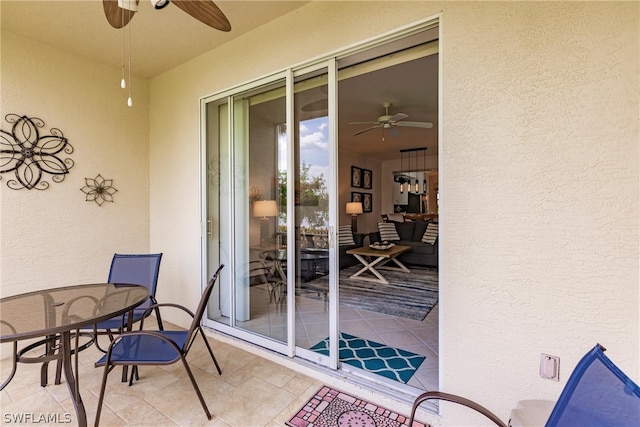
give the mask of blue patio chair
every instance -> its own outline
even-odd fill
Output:
[[[597,343],[577,364],[545,423],[545,427],[613,427],[640,427],[640,387],[621,371],[604,353],[605,349]],[[417,407],[425,401],[432,399],[448,401],[464,405],[484,415],[498,426],[507,427],[497,416],[483,406],[461,396],[434,391],[421,394],[413,404],[409,425],[412,425]]]
[[[121,254],[115,253],[112,258],[107,283],[135,284],[144,286],[149,290],[150,298],[133,311],[132,324],[151,314],[146,309],[157,302],[155,296],[162,253],[148,254]],[[72,351],[75,353],[83,350],[95,343],[96,347],[105,354],[107,352],[100,345],[98,338],[101,335],[107,335],[111,341],[115,335],[124,331],[128,324],[128,313],[99,323],[90,327],[81,329],[80,336],[87,336],[91,339]],[[61,384],[62,359],[57,362],[55,384]],[[42,386],[46,386],[47,380],[46,367],[47,363],[45,361],[42,371]],[[159,328],[163,329],[160,313],[156,308],[155,312]],[[126,381],[126,372],[123,372],[123,381]],[[72,310],[70,303],[65,310]]]
[[[108,374],[116,365],[133,366],[129,387],[133,384],[134,376],[138,379],[138,366],[147,365],[168,365],[181,361],[185,369],[208,419],[212,418],[210,413],[186,359],[188,353],[199,331],[203,339],[219,375],[222,373],[217,361],[200,325],[206,307],[220,272],[224,265],[220,265],[208,284],[203,293],[196,311],[192,312],[186,308],[177,304],[167,303],[153,305],[146,310],[150,312],[156,308],[169,307],[180,309],[193,318],[190,327],[187,331],[152,330],[143,330],[144,324],[144,318],[141,322],[140,330],[125,332],[115,338],[110,344],[106,354],[95,363],[96,368],[104,365],[104,369],[95,421],[95,426],[98,426],[102,407]]]
[[[140,321],[145,317],[150,315],[151,311],[146,310],[153,304],[157,304],[155,297],[162,253],[150,254],[121,254],[115,253],[112,259],[108,279],[108,283],[121,283],[143,285],[149,289],[150,296],[148,300],[134,310],[133,315],[132,323],[136,323]],[[101,351],[106,352],[99,345],[97,338],[99,334],[107,334],[112,341],[114,333],[120,333],[125,330],[128,318],[126,314],[95,324],[93,329],[96,345]],[[163,329],[162,323],[159,310],[156,308],[155,312],[159,328]]]

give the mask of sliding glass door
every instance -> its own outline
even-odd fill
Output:
[[[335,258],[336,254],[333,233],[335,221],[334,216],[336,203],[335,196],[335,169],[331,165],[336,165],[334,137],[333,102],[334,94],[331,90],[329,69],[333,69],[335,63],[331,62],[328,66],[298,72],[294,79],[293,153],[294,193],[294,226],[296,231],[295,254],[298,268],[296,276],[296,355],[337,368],[337,361],[329,357],[329,349],[337,336],[336,284],[337,278]],[[337,352],[337,344],[332,351]]]
[[[338,276],[332,273],[335,255],[333,229],[331,189],[335,182],[330,160],[332,139],[330,131],[334,126],[329,119],[327,66],[319,66],[299,74],[287,72],[229,94],[203,101],[206,140],[205,154],[208,173],[204,197],[207,201],[204,213],[210,225],[203,248],[207,254],[208,270],[212,270],[219,260],[230,267],[209,307],[209,321],[213,327],[291,356],[298,355],[331,366],[337,366],[327,355],[308,349],[331,335],[330,324],[336,325],[330,289],[329,282]],[[327,280],[326,291],[309,290],[308,284],[317,280]]]

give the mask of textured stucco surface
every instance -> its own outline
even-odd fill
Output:
[[[608,347],[610,356],[637,380],[638,372],[638,7],[636,3],[441,2],[341,2],[338,15],[329,1],[300,8],[295,13],[151,80],[152,189],[152,243],[163,247],[179,238],[185,259],[195,260],[199,253],[199,232],[194,211],[153,209],[167,197],[195,209],[197,201],[198,109],[196,99],[441,12],[442,97],[440,180],[441,200],[441,389],[462,394],[482,402],[506,420],[517,399],[556,398],[578,358],[598,341]],[[186,166],[174,193],[168,189],[160,170],[179,151],[170,138],[182,136],[179,150]],[[539,379],[538,365],[541,351],[561,356],[561,382]],[[445,402],[441,405],[444,425],[470,425],[479,421]],[[175,270],[196,281],[200,272],[192,266]],[[262,49],[264,45],[278,46],[278,50]],[[166,120],[177,113],[182,120]],[[153,192],[162,187],[163,197]]]
[[[194,307],[200,291],[200,156],[199,98],[437,14],[441,14],[442,101],[439,178],[442,201],[440,247],[441,389],[478,400],[506,421],[510,408],[520,399],[556,398],[578,358],[598,341],[607,347],[609,356],[635,380],[639,381],[639,346],[638,221],[639,177],[638,169],[639,9],[638,2],[339,2],[314,2],[279,20],[151,80],[148,92],[145,80],[138,80],[135,109],[127,109],[117,85],[120,72],[2,33],[2,114],[23,111],[63,130],[75,149],[75,167],[65,181],[43,192],[11,191],[0,181],[1,295],[74,281],[103,280],[113,251],[164,251],[158,298]],[[100,208],[84,201],[83,179],[98,174],[115,179],[116,202]],[[561,357],[561,382],[539,379],[538,365],[541,351]],[[477,425],[467,411],[442,403],[442,425]]]
[[[2,97],[1,104],[2,130],[10,130],[10,125],[3,119],[6,114],[13,113],[42,119],[46,125],[40,132],[49,132],[52,127],[61,129],[75,150],[69,157],[76,163],[62,183],[53,183],[48,174],[43,178],[51,184],[47,190],[11,190],[5,186],[11,174],[3,174],[0,181],[1,225],[0,295],[7,296],[35,289],[106,280],[113,252],[149,252],[149,187],[148,82],[141,79],[134,80],[134,108],[126,107],[126,94],[119,87],[119,71],[14,35],[2,32]],[[84,178],[94,178],[99,174],[112,181],[116,190],[113,203],[106,203],[101,207],[85,200],[85,194],[79,190],[85,185]]]

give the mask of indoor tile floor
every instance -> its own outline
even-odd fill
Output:
[[[422,321],[413,320],[344,306],[340,306],[340,331],[352,335],[426,356],[425,360],[408,384],[421,390],[438,390],[438,380],[439,350],[438,346],[439,312],[437,304]],[[251,321],[241,322],[242,327],[257,333],[283,341],[286,337],[286,301],[274,304],[265,288],[261,286],[253,286],[251,290]],[[296,345],[303,348],[309,348],[326,338],[328,331],[328,306],[322,299],[312,298],[302,293],[296,297]]]
[[[100,422],[101,426],[198,426],[202,425],[221,426],[282,426],[322,385],[319,381],[221,341],[208,337],[223,373],[218,375],[202,341],[199,337],[188,357],[196,379],[213,416],[212,420],[208,421],[183,368],[180,363],[163,367],[140,367],[140,379],[131,386],[120,382],[119,368],[109,375],[104,406]],[[0,393],[1,425],[59,425],[67,423],[76,426],[76,417],[65,381],[59,385],[52,384],[55,368],[52,362],[49,367],[49,386],[40,387],[40,364],[24,364],[20,363],[14,380]],[[88,414],[88,424],[93,426],[103,369],[94,368],[93,364],[102,354],[93,346],[79,354],[79,376],[80,392]],[[9,374],[11,367],[10,359],[1,361],[2,381]],[[52,422],[43,421],[42,416]]]

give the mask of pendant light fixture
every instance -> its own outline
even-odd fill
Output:
[[[131,42],[131,29],[132,25],[130,22],[128,26],[129,32],[129,46],[128,67],[128,75],[129,79],[128,92],[127,106],[132,107],[132,103],[131,90],[132,86],[131,71],[131,59],[132,55]]]
[[[423,151],[423,193],[426,194],[427,194],[427,182],[425,174],[426,168],[426,147]]]
[[[418,170],[417,166],[418,162],[417,154],[416,152],[415,158],[416,172],[416,176],[414,189],[414,193],[417,194],[419,193],[419,189],[418,174]]]
[[[402,194],[404,191],[404,186],[403,167],[403,151],[405,150],[400,150],[401,154],[401,168],[399,181],[400,183],[400,193]]]

